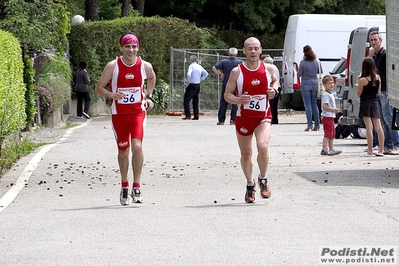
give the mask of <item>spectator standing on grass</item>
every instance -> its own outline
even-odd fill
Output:
[[[212,71],[223,81],[221,94],[220,99],[220,104],[218,112],[218,120],[217,125],[224,125],[226,117],[226,113],[228,104],[224,97],[225,89],[231,70],[239,64],[243,62],[241,59],[237,59],[238,49],[233,47],[228,50],[229,58],[220,61],[212,67]],[[233,104],[231,106],[230,120],[230,124],[235,124],[235,119],[236,115],[237,105]]]

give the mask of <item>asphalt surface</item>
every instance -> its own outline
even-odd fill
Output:
[[[197,121],[183,121],[180,117],[148,116],[144,144],[144,164],[142,182],[144,203],[121,206],[119,202],[120,180],[117,162],[117,151],[109,117],[98,117],[87,120],[74,120],[80,126],[70,129],[43,129],[25,136],[35,141],[48,143],[20,161],[0,179],[0,265],[320,265],[320,249],[326,247],[399,246],[399,156],[361,157],[367,140],[347,138],[335,141],[335,146],[344,152],[336,156],[320,156],[323,132],[303,132],[306,126],[304,114],[280,115],[280,124],[272,126],[272,136],[270,146],[269,182],[272,193],[271,199],[260,199],[258,192],[256,204],[244,203],[245,180],[240,167],[240,156],[233,125],[216,126],[217,119],[214,114],[206,114]],[[256,162],[256,149],[254,145],[254,175],[258,174]]]

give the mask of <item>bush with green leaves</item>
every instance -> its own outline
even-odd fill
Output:
[[[155,102],[154,109],[153,109],[148,113],[151,114],[165,114],[166,111],[168,107],[169,97],[169,84],[165,82],[162,80],[157,80],[157,82],[154,90],[153,97]]]
[[[52,93],[46,88],[41,86],[37,86],[36,89],[36,93],[39,103],[39,112],[43,121],[45,118],[49,116],[53,113],[54,109],[54,101],[52,95]]]
[[[45,58],[44,59],[40,69],[38,81],[36,83],[36,92],[39,100],[40,114],[44,123],[47,117],[52,114],[54,110],[62,106],[70,99],[72,75],[70,68],[69,61],[63,57],[49,52],[39,54]]]
[[[15,132],[24,128],[26,119],[25,106],[25,85],[23,81],[23,67],[24,67],[21,55],[21,50],[19,42],[11,33],[0,30],[0,60],[1,64],[0,71],[0,156],[1,154],[1,150],[5,138]]]

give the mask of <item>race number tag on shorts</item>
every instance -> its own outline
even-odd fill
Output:
[[[128,88],[118,88],[118,92],[122,92],[125,96],[123,99],[119,100],[118,101],[119,104],[131,104],[140,103],[141,101],[141,88],[139,87],[132,87]]]
[[[266,95],[253,95],[249,103],[245,105],[244,104],[244,109],[246,109],[256,111],[264,111],[266,110],[267,100],[266,102],[267,98]]]

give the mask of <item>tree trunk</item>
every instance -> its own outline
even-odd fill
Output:
[[[89,21],[98,21],[99,19],[99,0],[85,0],[85,19]]]
[[[141,16],[145,15],[144,14],[144,10],[145,0],[135,0],[137,10],[138,10]]]
[[[122,0],[122,6],[121,17],[127,17],[131,14],[130,13],[131,0]]]

